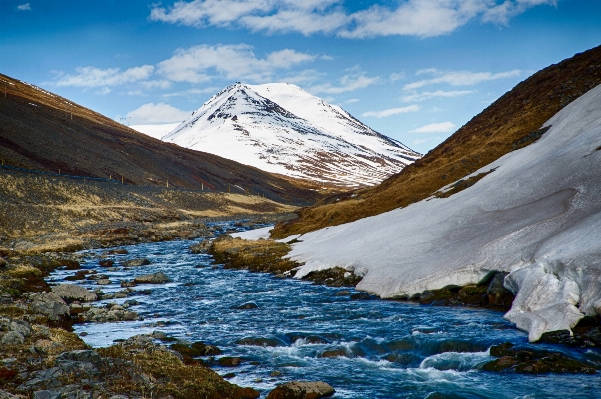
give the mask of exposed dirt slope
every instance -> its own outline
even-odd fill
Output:
[[[126,184],[167,186],[167,182],[173,187],[210,190],[215,191],[243,193],[247,190],[253,194],[260,193],[275,201],[302,204],[312,203],[320,198],[319,193],[257,169],[210,154],[190,150],[171,144],[167,144],[133,130],[91,110],[73,103],[66,99],[36,87],[0,74],[0,156],[5,164],[31,169],[42,170],[65,174],[112,178],[120,181],[122,176]]]
[[[378,186],[328,198],[312,207],[301,209],[298,219],[277,225],[271,236],[279,238],[294,234],[304,233],[329,226],[337,225],[386,212],[428,198],[441,188],[460,179],[512,151],[536,141],[544,132],[539,130],[543,123],[568,104],[601,83],[601,45],[541,70],[509,91],[421,159],[408,166],[400,173],[391,177]]]

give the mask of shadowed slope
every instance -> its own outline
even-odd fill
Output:
[[[339,225],[406,206],[434,195],[439,189],[464,177],[510,152],[534,142],[542,134],[539,130],[543,123],[571,102],[601,83],[601,50],[600,46],[543,69],[519,84],[496,101],[437,147],[398,174],[391,177],[378,186],[343,195],[333,196],[312,207],[301,209],[298,219],[277,225],[272,232],[272,237],[280,238],[293,234],[305,233],[329,226]]]
[[[303,204],[312,203],[320,197],[317,193],[263,171],[212,155],[165,143],[135,131],[89,109],[73,103],[62,97],[4,75],[0,75],[0,156],[5,164],[26,168],[68,174],[117,179],[129,184],[166,186],[168,181],[171,187],[220,191],[259,193],[273,200]],[[8,92],[5,98],[4,89]]]

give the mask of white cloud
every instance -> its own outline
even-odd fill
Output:
[[[366,112],[361,115],[364,117],[374,117],[381,118],[399,114],[419,111],[420,107],[417,105],[410,105],[410,106],[398,108],[393,108],[380,111],[372,111]]]
[[[413,130],[410,130],[409,133],[444,133],[452,131],[456,128],[455,124],[451,122],[444,122],[440,123],[432,123]]]
[[[159,4],[153,6],[150,15],[151,20],[197,27],[217,26],[222,27],[241,27],[256,31],[264,31],[268,33],[285,32],[298,32],[305,35],[319,33],[336,35],[349,38],[359,38],[394,35],[402,35],[424,37],[431,37],[450,33],[474,19],[499,24],[506,24],[508,20],[535,6],[546,5],[556,5],[557,0],[506,0],[499,3],[499,0],[401,0],[393,2],[393,7],[371,5],[362,10],[350,12],[343,6],[344,0],[303,1],[285,0],[201,0],[185,1],[181,0],[175,2],[172,7],[165,8]]]
[[[519,76],[523,72],[519,70],[514,70],[500,73],[482,72],[458,71],[443,72],[435,69],[431,69],[426,72],[422,71],[418,71],[418,74],[431,73],[429,74],[439,75],[430,79],[425,79],[407,84],[402,88],[405,90],[414,90],[424,86],[433,84],[444,83],[454,86],[463,86],[474,85],[483,82]]]
[[[441,139],[442,138],[438,136],[434,138],[417,139],[412,141],[412,144],[415,145],[423,144],[427,142],[436,141],[440,141]]]
[[[166,89],[170,87],[171,86],[171,82],[164,80],[151,80],[149,81],[144,81],[140,82],[141,86],[147,89],[152,89],[156,88],[161,89]]]
[[[292,73],[289,75],[281,77],[277,80],[287,83],[295,84],[299,85],[306,84],[311,84],[317,80],[324,77],[327,74],[321,73],[313,69],[306,69],[308,70],[303,70],[299,72]]]
[[[415,93],[402,96],[401,99],[404,102],[418,102],[434,98],[448,98],[461,96],[470,94],[474,91],[448,91],[438,90],[433,92],[429,92]]]
[[[557,6],[557,0],[518,0],[514,1],[505,1],[502,3],[491,7],[484,12],[482,19],[485,22],[491,22],[504,25],[508,24],[509,20],[510,19],[522,13],[530,8],[541,5],[546,5]]]
[[[355,98],[347,100],[346,99],[345,103],[355,103],[360,101],[359,99]]]
[[[142,65],[144,66],[130,68],[122,72],[119,68],[101,69],[89,66],[76,68],[76,75],[60,74],[55,84],[59,86],[93,87],[112,86],[135,82],[146,79],[153,73],[154,67],[150,65]]]
[[[406,74],[403,72],[399,73],[393,73],[389,76],[389,80],[392,82],[394,82],[405,78]]]
[[[32,10],[30,4],[31,3],[27,3],[17,6],[17,10],[22,11],[30,11]]]
[[[134,110],[126,114],[126,118],[131,118],[130,124],[147,124],[170,123],[180,122],[191,116],[191,111],[183,111],[164,103],[160,102],[159,104],[149,103],[145,104]]]
[[[367,87],[380,81],[380,77],[369,77],[365,75],[365,73],[356,68],[351,68],[348,73],[340,78],[339,85],[335,86],[329,83],[314,86],[308,89],[308,91],[315,94],[319,93],[338,94]]]
[[[253,47],[245,44],[219,45],[215,46],[201,45],[183,49],[178,49],[170,59],[160,62],[157,67],[158,72],[171,81],[181,82],[198,83],[209,81],[212,77],[211,73],[220,75],[230,80],[245,80],[262,82],[270,80],[274,72],[279,69],[287,69],[297,64],[314,60],[316,56],[298,52],[290,49],[286,49],[270,53],[263,59],[257,57],[253,51]]]
[[[95,94],[102,95],[106,95],[110,93],[111,91],[111,89],[107,87],[105,87],[95,92]]]
[[[184,91],[169,93],[162,94],[161,97],[167,98],[176,97],[182,97],[180,96],[191,97],[197,95],[217,93],[220,89],[216,87],[207,87],[209,88],[199,89],[189,89]]]

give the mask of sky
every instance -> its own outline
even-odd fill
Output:
[[[601,0],[390,0],[372,1],[328,0],[190,0],[179,1],[95,0],[0,0],[0,72],[51,91],[127,125],[181,122],[218,91],[235,82],[254,84],[288,82],[339,106],[370,127],[422,153],[428,152],[511,88],[540,69],[601,44]]]

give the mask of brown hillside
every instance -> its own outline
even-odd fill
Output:
[[[405,168],[402,172],[387,179],[378,186],[342,196],[333,196],[312,207],[301,209],[298,219],[277,225],[271,236],[279,238],[294,234],[304,233],[326,227],[350,222],[405,206],[429,197],[446,185],[458,180],[514,150],[534,142],[543,132],[538,130],[543,123],[572,101],[601,83],[601,45],[541,70],[509,91],[421,159]]]
[[[168,181],[170,187],[228,192],[260,194],[275,201],[302,204],[312,203],[321,197],[316,191],[254,168],[210,154],[200,152],[165,143],[135,131],[87,108],[73,103],[66,99],[15,79],[0,74],[0,157],[4,164],[23,168],[47,171],[63,174],[121,179],[128,184],[166,186]]]

